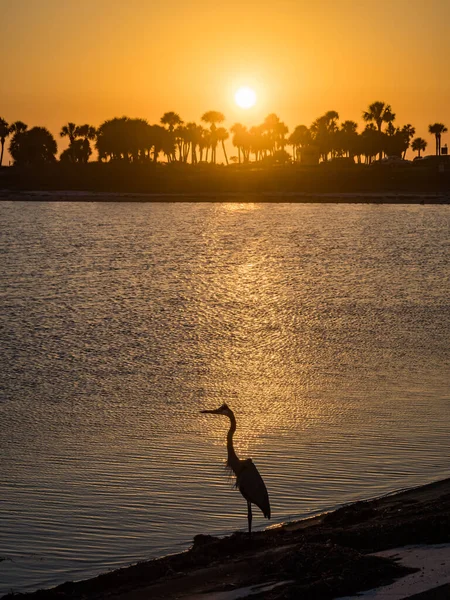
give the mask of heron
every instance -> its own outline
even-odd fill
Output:
[[[271,519],[271,512],[268,493],[264,482],[261,476],[251,458],[243,460],[239,459],[234,449],[233,442],[233,436],[236,430],[236,420],[233,412],[225,402],[219,408],[212,410],[203,410],[199,412],[203,413],[227,416],[230,420],[230,428],[227,435],[227,459],[226,466],[236,475],[236,486],[239,490],[247,502],[248,512],[248,529],[249,535],[251,535],[252,513],[252,504],[255,504],[262,512],[265,518]]]

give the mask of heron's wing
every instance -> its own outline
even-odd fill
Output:
[[[246,500],[258,506],[266,517],[270,519],[270,506],[268,494],[266,487],[262,478],[253,462],[250,459],[243,462],[243,466],[237,478],[236,485]]]

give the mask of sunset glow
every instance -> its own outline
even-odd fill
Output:
[[[0,370],[4,373],[0,403],[2,474],[0,546],[0,600],[70,596],[74,600],[217,597],[246,591],[267,597],[343,598],[344,594],[406,594],[403,576],[411,565],[421,572],[408,585],[408,598],[450,597],[450,554],[396,564],[390,548],[445,542],[450,522],[450,478],[450,414],[448,407],[450,336],[448,236],[450,197],[450,0],[309,0],[211,1],[0,0],[3,43],[0,97],[0,243],[2,294]],[[376,564],[367,552],[387,552]],[[428,562],[444,566],[430,576]]]
[[[218,6],[200,0],[192,4],[172,0],[161,5],[135,0],[129,5],[106,1],[70,3],[45,0],[39,3],[26,0],[22,3],[6,1],[3,16],[8,25],[4,33],[4,48],[14,48],[4,67],[1,117],[9,126],[19,120],[29,127],[45,127],[57,139],[57,160],[70,144],[70,136],[60,137],[61,128],[68,123],[99,128],[105,121],[118,117],[140,118],[155,126],[167,111],[180,115],[180,125],[202,124],[202,115],[213,110],[224,116],[214,127],[225,128],[229,133],[214,152],[216,162],[227,164],[225,153],[240,160],[230,129],[238,122],[249,130],[263,125],[267,116],[274,113],[288,130],[282,134],[287,141],[299,125],[308,127],[329,111],[338,113],[337,127],[351,119],[361,135],[367,125],[362,116],[372,102],[381,101],[392,107],[395,128],[413,125],[423,155],[435,153],[436,141],[428,126],[437,123],[450,124],[450,90],[446,59],[450,52],[450,41],[447,24],[450,20],[450,4],[447,0],[378,2],[376,11],[366,2],[320,0],[310,3],[281,0],[276,10],[272,3],[262,2],[255,11],[252,4],[232,1]],[[87,44],[80,44],[78,30],[66,24],[83,22]],[[3,166],[15,161],[9,151],[11,134],[4,144]],[[301,155],[284,141],[280,146],[295,160]],[[90,161],[96,160],[95,140],[91,139]],[[195,23],[202,36],[192,36],[190,24]],[[414,159],[411,139],[406,159]],[[198,161],[206,160],[206,148],[201,158],[197,148]],[[443,133],[442,146],[449,142]],[[209,130],[212,123],[201,125]]]

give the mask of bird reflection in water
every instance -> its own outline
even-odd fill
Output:
[[[236,475],[236,486],[247,501],[248,511],[248,525],[249,533],[251,536],[252,513],[252,504],[258,506],[266,518],[270,519],[271,513],[269,499],[267,490],[263,480],[256,467],[250,458],[243,460],[239,459],[234,449],[233,442],[233,436],[236,430],[236,420],[233,412],[225,403],[217,409],[213,410],[202,410],[201,413],[214,414],[227,416],[230,420],[230,428],[227,435],[227,467]]]

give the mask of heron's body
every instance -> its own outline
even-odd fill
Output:
[[[248,519],[249,533],[251,533],[252,511],[251,504],[258,506],[266,518],[270,519],[271,514],[269,498],[267,490],[263,480],[256,467],[250,458],[243,460],[239,459],[234,449],[233,442],[233,436],[236,429],[236,422],[233,411],[224,403],[219,409],[214,410],[200,411],[205,413],[226,415],[230,420],[230,428],[227,435],[227,467],[232,470],[236,477],[236,486],[247,501],[248,509]]]

